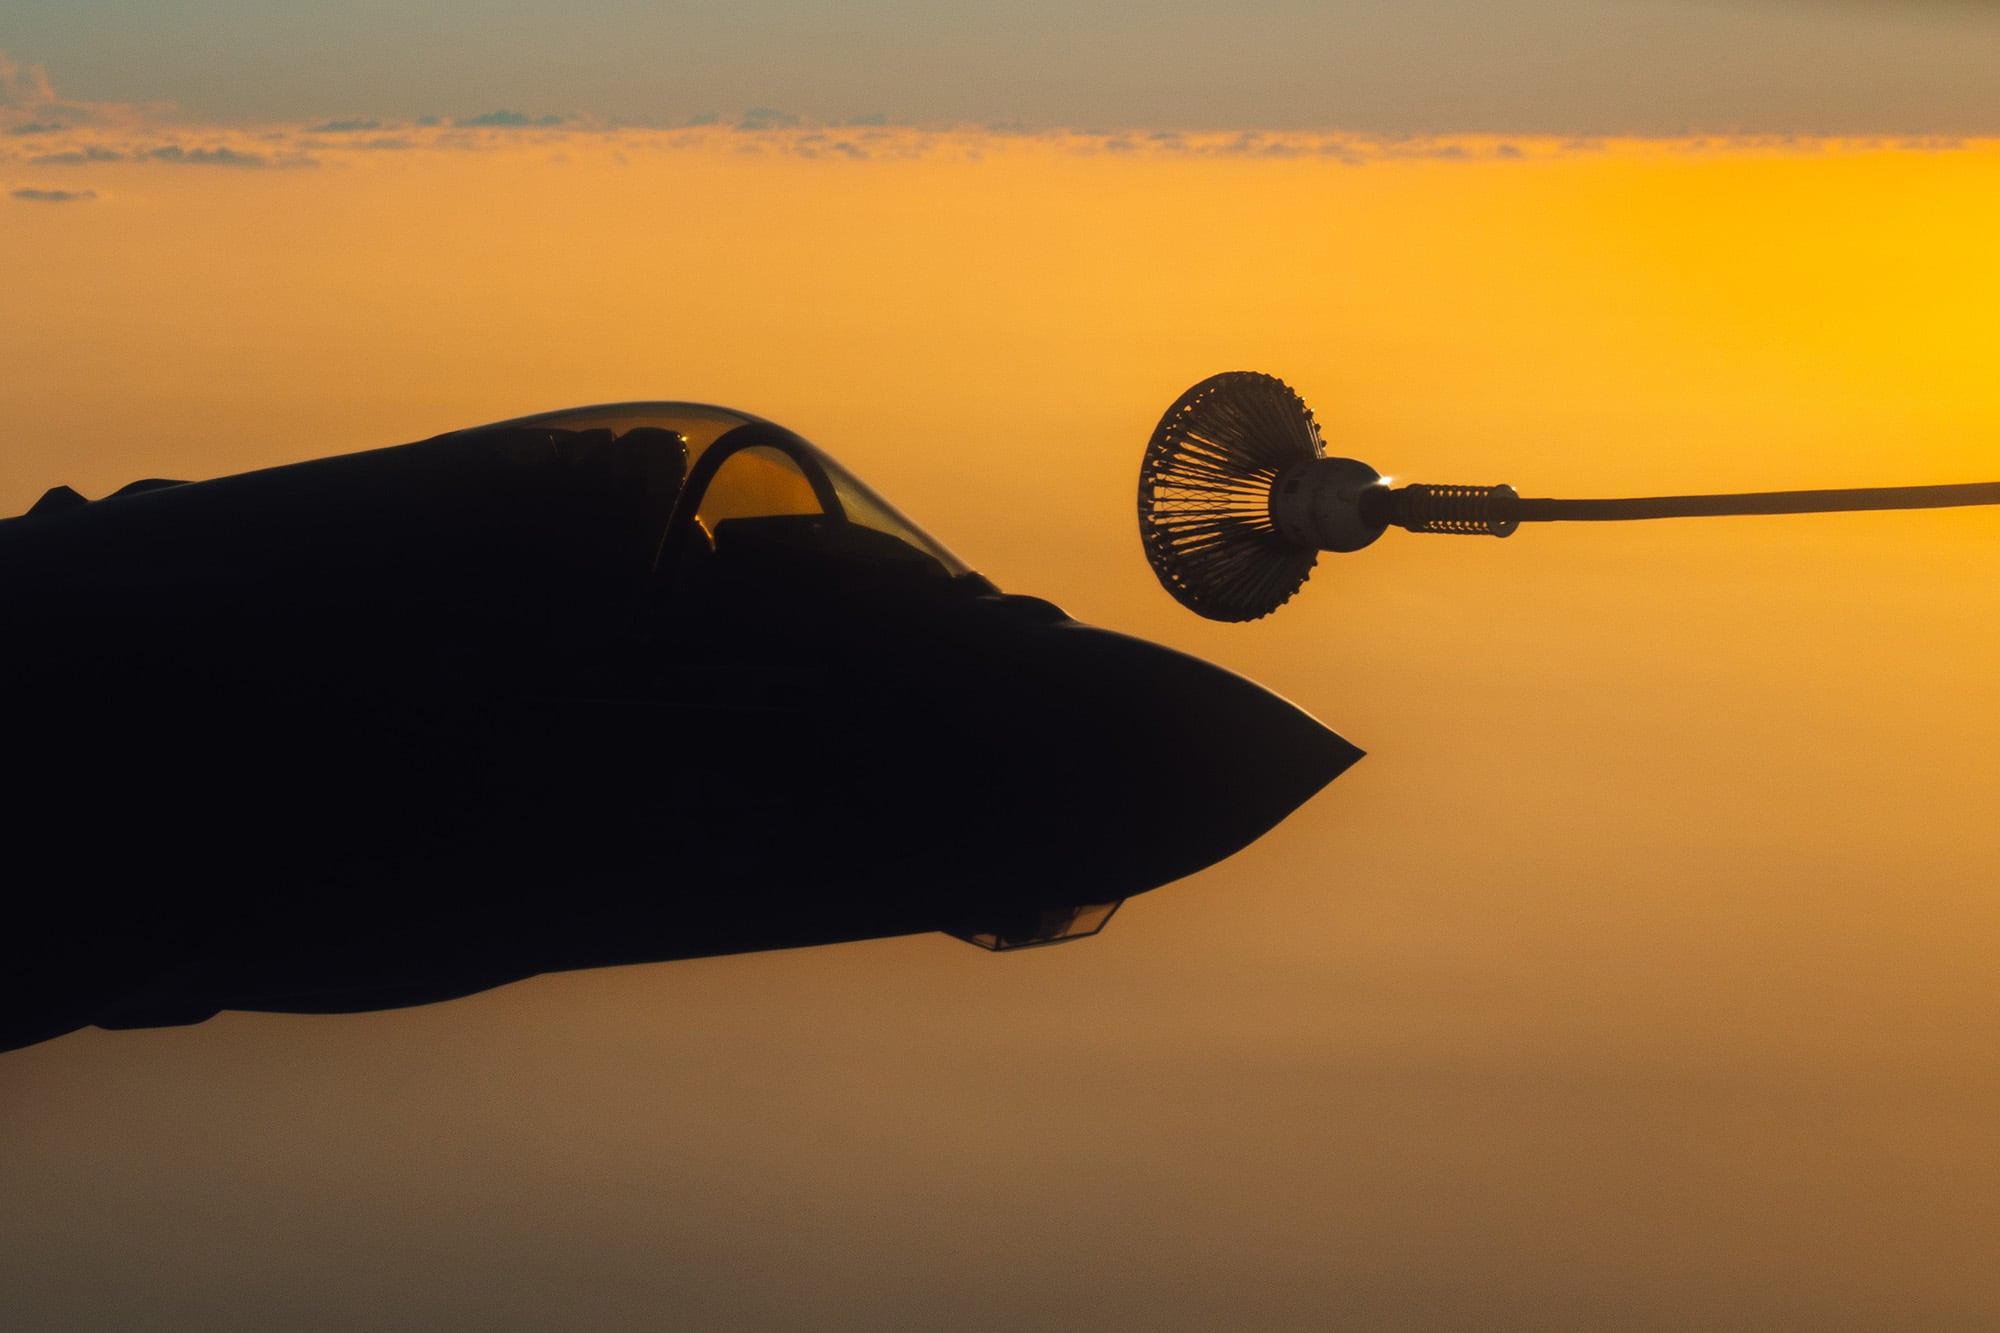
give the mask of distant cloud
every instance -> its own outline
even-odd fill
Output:
[[[85,148],[37,155],[29,159],[30,164],[41,166],[80,166],[92,163],[125,161],[127,155],[120,151],[96,145],[91,145]]]
[[[563,123],[564,117],[552,114],[537,118],[509,110],[502,109],[471,117],[457,119],[452,123],[459,128],[516,128],[557,126]]]
[[[328,121],[309,128],[308,133],[329,134],[340,134],[378,130],[382,127],[380,121],[371,119],[349,119]]]
[[[23,65],[0,51],[0,127],[10,135],[31,135],[60,133],[80,125],[130,125],[169,109],[162,104],[90,103],[67,101],[59,97],[45,69],[39,65]]]
[[[178,146],[169,145],[153,148],[145,154],[148,159],[179,164],[212,165],[256,169],[266,168],[272,164],[263,154],[242,152],[226,147],[184,149]]]
[[[160,141],[158,136],[143,130],[121,132],[100,127],[69,138],[71,146],[55,147],[54,151],[28,153],[17,159],[31,166],[73,168],[129,162],[225,167],[250,170],[281,169],[317,166],[317,161],[305,153],[299,130],[264,133],[240,147],[224,141],[230,132],[218,130],[208,143],[195,146]],[[0,161],[11,156],[0,149]]]
[[[152,148],[144,155],[149,159],[165,162],[261,168],[267,165],[267,160],[260,154],[244,153],[224,147],[188,150],[170,145]]]
[[[43,67],[37,65],[23,66],[0,52],[0,108],[15,109],[31,109],[48,105],[56,101],[54,89]]]
[[[90,190],[75,191],[71,190],[23,187],[11,190],[11,197],[22,201],[56,203],[94,201],[98,196],[96,191]]]
[[[869,160],[872,155],[864,148],[845,138],[835,140],[823,133],[810,133],[796,137],[792,142],[792,151],[799,156],[811,159],[817,159],[829,153],[839,154],[854,160]]]
[[[797,127],[802,123],[798,115],[767,108],[754,108],[745,112],[736,128],[740,131],[755,132]]]

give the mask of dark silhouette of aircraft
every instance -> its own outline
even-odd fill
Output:
[[[225,1009],[331,1013],[428,1003],[550,971],[938,931],[1002,949],[1092,934],[1123,899],[1208,866],[1255,840],[1360,755],[1300,710],[1244,679],[1178,652],[1073,621],[1048,601],[1001,593],[795,433],[715,406],[655,403],[574,409],[377,450],[200,482],[142,481],[92,502],[61,486],[0,528],[0,616],[10,769],[0,1050],[92,1025],[115,1028],[194,1023]]]

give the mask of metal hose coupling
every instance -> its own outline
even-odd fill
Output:
[[[1295,463],[1280,472],[1270,489],[1270,522],[1284,540],[1295,546],[1332,551],[1354,551],[1369,545],[1391,525],[1418,533],[1509,536],[1522,519],[1520,497],[1510,486],[1410,485],[1392,489],[1372,467],[1353,459],[1319,457]]]
[[[1388,523],[1412,532],[1507,537],[1515,531],[1522,520],[1520,495],[1509,485],[1477,486],[1411,484],[1388,492],[1384,499],[1389,502]]]

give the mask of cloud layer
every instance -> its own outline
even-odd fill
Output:
[[[250,172],[348,164],[382,152],[473,153],[528,149],[553,155],[598,151],[625,159],[688,153],[769,155],[828,161],[965,160],[1028,152],[1127,160],[1164,159],[1305,160],[1345,166],[1400,162],[1520,162],[1594,152],[1811,154],[1851,151],[1954,151],[1987,148],[1985,141],[1897,137],[1837,138],[1784,135],[1687,136],[1650,139],[1558,136],[1408,135],[1297,131],[1192,132],[1030,128],[1009,124],[935,126],[896,124],[879,115],[823,124],[789,111],[760,106],[731,117],[704,115],[675,126],[635,126],[584,116],[500,109],[452,119],[353,117],[251,127],[192,124],[165,105],[85,102],[61,97],[43,68],[18,64],[0,53],[0,165],[83,176],[108,169],[206,167]],[[72,202],[103,198],[102,190],[38,180],[10,184],[10,197],[26,202]]]
[[[767,107],[826,121],[879,112],[914,122],[1244,129],[1341,127],[1382,133],[1671,134],[1695,131],[2000,134],[1991,76],[2000,63],[2000,7],[1987,0],[1727,0],[1677,4],[1646,0],[1242,0],[1143,5],[1127,0],[1032,0],[1006,7],[941,0],[854,0],[836,7],[785,0],[568,0],[564,5],[466,5],[463,0],[404,0],[392,6],[205,0],[193,7],[120,0],[18,0],[0,37],[105,96],[174,99],[201,119],[232,124],[477,117],[504,108],[533,119],[556,113],[660,125],[730,108]]]

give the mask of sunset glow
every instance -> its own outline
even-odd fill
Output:
[[[753,121],[638,127],[580,113],[552,124],[201,120],[122,102],[56,117],[17,100],[0,136],[0,512],[18,514],[58,483],[96,497],[138,477],[213,477],[587,402],[708,401],[771,418],[809,437],[998,585],[1242,671],[1314,713],[1370,755],[1262,842],[1214,870],[1129,902],[1100,937],[1014,958],[934,937],[542,978],[443,1006],[325,1020],[230,1014],[182,1031],[82,1034],[0,1057],[0,1293],[83,1326],[244,1318],[263,1325],[467,1327],[823,1327],[1981,1327],[1998,1320],[2000,827],[1992,815],[2000,741],[2000,512],[1982,510],[1526,528],[1504,542],[1402,535],[1322,563],[1292,606],[1243,628],[1197,622],[1155,586],[1133,532],[1133,476],[1145,438],[1176,393],[1217,370],[1267,370],[1304,395],[1329,444],[1405,481],[1513,484],[1523,495],[1575,497],[2000,480],[2000,138],[1844,137],[1023,129]]]

